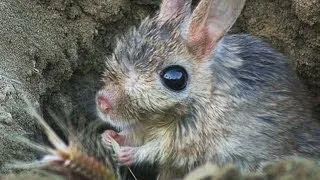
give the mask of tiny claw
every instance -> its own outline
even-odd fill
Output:
[[[120,150],[119,155],[119,159],[121,164],[126,166],[130,166],[134,164],[135,160],[135,156],[137,149],[136,147],[121,147]]]

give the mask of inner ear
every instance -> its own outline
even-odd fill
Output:
[[[211,55],[214,47],[218,42],[227,32],[233,25],[240,14],[245,4],[245,0],[201,0],[191,16],[188,27],[187,44],[189,48],[191,53],[202,59],[206,58]]]

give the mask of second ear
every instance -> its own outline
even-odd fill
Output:
[[[245,0],[201,0],[198,5],[195,9],[191,16],[188,26],[188,32],[187,41],[190,52],[200,59],[205,59],[209,57],[213,51],[213,49],[218,42],[229,30],[233,25],[240,14],[245,4]]]

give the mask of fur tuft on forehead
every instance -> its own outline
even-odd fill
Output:
[[[165,22],[161,21],[161,22],[155,18],[147,18],[143,20],[141,24],[138,28],[134,28],[130,30],[127,34],[118,40],[117,46],[114,51],[114,57],[123,64],[129,69],[135,68],[135,70],[147,71],[157,67],[157,65],[167,59],[166,58],[174,55],[180,52],[183,46],[184,41],[181,35],[181,25],[183,21],[183,16],[178,16],[172,18]]]

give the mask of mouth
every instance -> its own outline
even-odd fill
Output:
[[[133,122],[130,122],[126,120],[117,118],[112,116],[108,114],[103,114],[103,113],[99,111],[99,117],[104,121],[120,132],[133,130],[134,129],[137,127],[137,123]]]

